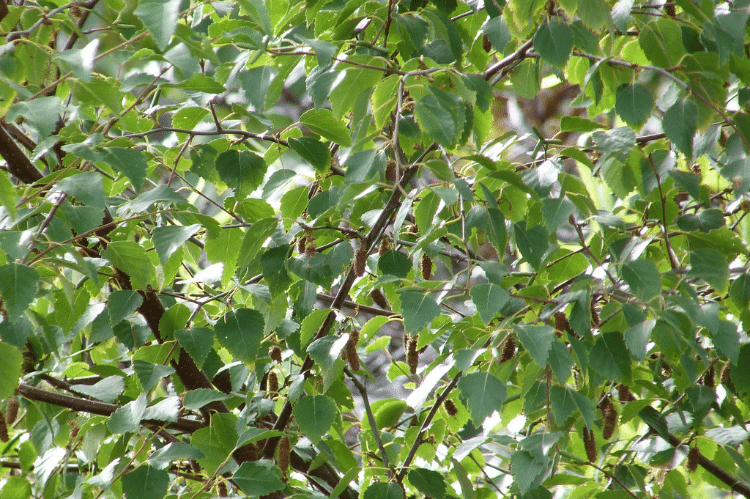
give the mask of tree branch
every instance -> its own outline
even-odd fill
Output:
[[[6,129],[4,123],[0,122],[0,155],[6,162],[8,166],[8,171],[24,183],[31,184],[43,178],[42,174],[31,162],[14,141]]]

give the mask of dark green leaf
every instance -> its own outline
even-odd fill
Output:
[[[20,264],[12,263],[0,266],[0,297],[2,297],[4,307],[8,314],[8,319],[13,322],[17,320],[22,315],[32,302],[36,294],[37,288],[40,278],[38,271],[35,268]]]
[[[307,127],[311,131],[327,139],[346,147],[350,146],[352,142],[350,132],[344,124],[340,122],[335,118],[330,110],[324,109],[312,109],[307,111],[300,116],[300,123]]]
[[[731,363],[736,365],[739,363],[740,341],[739,334],[737,330],[737,326],[732,322],[721,320],[716,331],[712,336],[712,340],[718,351],[721,355],[727,357]]]
[[[152,242],[162,264],[165,265],[169,258],[200,230],[200,225],[194,224],[186,227],[180,226],[165,226],[155,227],[152,232]]]
[[[121,407],[114,412],[107,422],[107,426],[111,432],[116,434],[121,433],[132,432],[138,429],[148,402],[145,394],[141,394],[137,399]]]
[[[402,499],[404,492],[396,483],[390,482],[374,482],[365,491],[363,495],[363,499]]]
[[[553,233],[559,228],[559,226],[568,221],[568,219],[575,209],[575,207],[571,201],[564,197],[555,199],[549,198],[542,199],[542,214],[548,232]]]
[[[299,138],[289,138],[289,146],[301,157],[317,170],[321,172],[327,170],[330,165],[331,159],[331,154],[327,146],[318,140],[310,137],[303,137]]]
[[[216,160],[216,169],[222,181],[228,186],[236,189],[238,197],[247,195],[259,187],[263,181],[267,170],[267,166],[264,159],[248,151],[231,150],[219,154]]]
[[[651,332],[656,324],[656,320],[650,319],[639,323],[629,328],[625,333],[624,340],[631,355],[640,360],[646,357],[647,350],[647,345],[650,340]]]
[[[495,410],[500,410],[507,395],[507,390],[505,386],[497,377],[490,373],[480,372],[474,372],[463,376],[458,383],[458,387],[461,392],[462,397],[466,402],[475,423],[479,424]]]
[[[650,115],[654,104],[654,100],[650,91],[645,87],[639,84],[625,85],[618,90],[615,109],[618,115],[629,125],[638,128],[643,125]]]
[[[553,373],[560,383],[565,383],[570,376],[571,370],[575,364],[575,362],[568,348],[562,343],[557,341],[553,341],[548,356],[548,362]]]
[[[401,309],[404,322],[404,328],[406,332],[411,334],[417,333],[430,324],[434,318],[440,315],[441,309],[434,299],[427,295],[415,292],[405,292],[400,295],[401,305]]]
[[[526,226],[526,222],[522,221],[514,225],[516,243],[523,257],[536,269],[540,267],[542,258],[548,247],[548,236],[546,231],[541,225],[536,225],[527,230]]]
[[[166,365],[154,364],[140,360],[133,360],[133,369],[139,380],[144,391],[149,391],[162,379],[174,373],[176,371],[170,366]]]
[[[162,499],[166,494],[171,479],[167,471],[154,468],[146,464],[142,464],[138,468],[122,477],[122,489],[127,499]]]
[[[385,275],[394,275],[401,278],[406,278],[411,270],[412,268],[412,263],[408,256],[408,255],[396,250],[390,250],[381,256],[378,262],[378,271]]]
[[[256,112],[260,112],[264,109],[266,94],[273,80],[279,74],[276,69],[269,66],[261,66],[242,71],[238,75],[241,85],[246,97],[250,102]]]
[[[471,289],[470,294],[482,320],[486,324],[505,306],[509,299],[509,293],[504,289],[498,285],[490,283],[474,285]]]
[[[549,353],[552,343],[555,339],[554,334],[554,328],[547,326],[535,326],[519,324],[514,326],[518,338],[536,363],[542,367],[546,367]]]
[[[180,442],[172,442],[157,450],[149,456],[148,463],[156,469],[164,469],[171,464],[172,461],[180,459],[198,459],[204,457],[202,453],[188,444]]]
[[[444,499],[446,492],[446,484],[441,474],[434,471],[422,468],[411,468],[407,476],[410,484],[415,487],[418,491],[427,496],[437,499]]]
[[[689,100],[675,102],[665,113],[662,122],[663,129],[668,139],[672,141],[677,149],[689,158],[692,158],[692,147],[693,137],[696,131],[698,110],[696,104]]]
[[[231,397],[231,395],[220,392],[213,389],[205,388],[202,388],[189,391],[185,394],[183,404],[186,410],[198,410],[212,402],[225,400]]]
[[[632,292],[640,299],[647,301],[657,295],[661,290],[661,277],[654,263],[649,260],[641,259],[628,262],[622,266],[622,276],[629,286]]]
[[[553,20],[540,26],[535,34],[533,44],[534,48],[544,60],[555,66],[563,66],[567,61],[571,54],[573,43],[573,35],[572,31],[568,25]]]
[[[264,335],[265,322],[262,314],[256,310],[243,308],[228,313],[215,324],[215,331],[218,341],[232,354],[244,362],[251,363],[255,360],[260,343]]]
[[[138,309],[143,301],[142,295],[129,290],[120,290],[112,293],[109,297],[107,304],[107,309],[110,319],[110,323],[113,327]]]
[[[465,119],[465,111],[460,99],[456,96],[435,88],[429,87],[430,92],[415,103],[414,116],[421,129],[435,141],[447,147],[455,146],[461,135]]]
[[[335,419],[337,411],[335,402],[329,397],[322,395],[304,397],[297,401],[294,407],[293,412],[296,423],[303,435],[310,439],[314,444],[318,442],[322,436],[328,432]]]
[[[101,159],[113,168],[126,176],[130,180],[133,187],[136,191],[140,191],[143,185],[146,176],[147,164],[144,156],[139,150],[117,147],[105,149],[100,153]]]
[[[281,480],[281,471],[271,461],[265,460],[250,462],[244,462],[232,476],[232,480],[245,494],[255,496],[263,496],[282,489],[286,486]]]
[[[729,270],[727,261],[721,253],[711,248],[700,248],[690,252],[690,260],[691,268],[688,273],[688,276],[701,278],[720,292],[725,292],[728,286]]]
[[[630,384],[631,372],[630,355],[624,341],[621,333],[614,332],[604,333],[598,337],[596,343],[592,348],[589,360],[590,366],[605,378],[625,384]]]
[[[132,285],[136,289],[146,290],[151,283],[155,280],[156,276],[155,268],[146,254],[145,249],[136,243],[131,241],[113,241],[108,244],[104,252],[104,256],[116,267],[130,276]]]

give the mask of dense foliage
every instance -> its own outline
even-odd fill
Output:
[[[223,496],[382,498],[650,498],[750,496],[750,399],[750,279],[747,274],[750,232],[750,62],[746,40],[750,2],[595,0],[369,0],[87,0],[0,0],[0,297],[1,499],[214,497]]]

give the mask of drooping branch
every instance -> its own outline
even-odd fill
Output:
[[[2,122],[0,122],[0,156],[6,161],[8,172],[23,182],[29,184],[33,183],[43,178],[42,173],[33,165],[29,159],[18,146],[6,129]]]

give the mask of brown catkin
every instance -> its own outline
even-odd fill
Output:
[[[303,236],[298,239],[297,244],[297,250],[299,254],[301,254],[305,253],[305,251],[307,243],[307,236]]]
[[[380,256],[381,256],[391,249],[391,247],[390,240],[386,237],[385,237],[380,241],[379,251],[378,251]]]
[[[499,360],[501,364],[505,362],[514,358],[516,350],[516,343],[513,337],[509,337],[504,341],[502,352]]]
[[[704,375],[703,380],[703,384],[708,387],[713,388],[715,387],[715,366],[712,364],[709,368]]]
[[[269,348],[269,355],[272,360],[278,363],[282,363],[282,353],[281,349],[278,345],[274,345]]]
[[[595,439],[593,432],[584,426],[583,431],[583,438],[585,446],[586,454],[589,461],[593,463],[597,460],[597,451]]]
[[[83,16],[83,12],[79,4],[73,4],[70,9],[70,13],[72,17],[78,19],[82,17]]]
[[[429,280],[432,276],[433,266],[433,262],[427,254],[423,253],[420,262],[420,269],[422,276],[425,280]]]
[[[283,437],[279,442],[278,447],[278,454],[277,465],[284,475],[286,475],[288,469],[290,456],[291,447],[289,439],[287,437]]]
[[[416,374],[418,366],[419,357],[419,353],[417,347],[417,338],[415,337],[408,340],[407,355],[407,363],[410,369],[411,374]]]
[[[370,296],[377,305],[381,308],[386,310],[389,309],[389,304],[387,300],[380,289],[376,288],[371,291]]]
[[[8,428],[6,422],[5,416],[1,410],[0,412],[0,439],[3,443],[7,443],[9,441],[9,437]]]
[[[618,412],[610,402],[609,408],[604,416],[603,437],[605,440],[609,440],[613,436],[618,420]]]
[[[228,491],[226,483],[227,482],[221,481],[218,484],[217,488],[218,490],[218,494],[220,497],[224,497],[228,496]]]
[[[600,318],[598,312],[596,299],[592,298],[590,306],[591,318],[591,323],[593,327],[598,328],[600,325]]]
[[[562,334],[570,328],[568,320],[566,316],[563,312],[557,312],[554,316],[555,321],[554,322],[554,326],[557,336],[562,336]]]
[[[458,408],[452,400],[448,399],[444,401],[444,407],[446,411],[449,416],[453,417],[457,416],[458,412]]]
[[[79,434],[80,428],[77,421],[73,420],[69,422],[70,429],[69,432],[69,438],[71,442],[75,440]]]
[[[358,245],[356,250],[354,262],[354,267],[355,273],[358,277],[362,277],[365,274],[368,254],[367,245],[361,240]]]
[[[385,177],[387,181],[395,182],[396,167],[396,163],[394,160],[390,159],[387,161]]]
[[[347,360],[352,370],[356,371],[360,369],[360,360],[358,356],[357,349],[357,345],[359,341],[359,330],[353,330],[350,334],[349,339],[345,348]]]
[[[631,397],[630,387],[626,385],[622,384],[619,384],[617,388],[618,388],[618,398],[621,403],[624,403],[630,401]]]
[[[688,472],[693,473],[697,470],[700,456],[700,452],[697,447],[691,447],[688,454],[687,463],[687,468]]]
[[[315,256],[316,255],[317,247],[315,243],[311,240],[307,243],[307,245],[305,249],[305,255],[311,258]]]
[[[13,425],[15,422],[18,414],[19,406],[19,401],[14,397],[8,398],[6,409],[6,421],[8,425]]]
[[[482,42],[482,46],[484,51],[486,52],[490,52],[492,48],[492,45],[487,35],[483,35]]]
[[[727,385],[731,383],[731,370],[729,365],[727,364],[723,369],[721,373],[720,379],[722,384],[727,384]]]
[[[201,468],[199,464],[195,460],[191,460],[190,463],[191,468],[194,474],[199,474],[201,473]]]
[[[275,372],[271,371],[268,375],[267,385],[269,393],[274,393],[278,392],[279,388],[279,383],[278,378]]]

